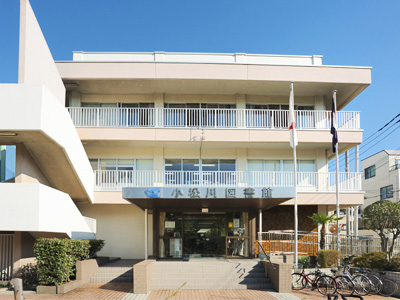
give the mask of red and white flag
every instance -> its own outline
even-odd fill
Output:
[[[290,91],[289,110],[289,121],[290,141],[290,146],[293,148],[297,146],[298,144],[296,128],[296,123],[294,109],[294,94],[293,81],[290,86]]]

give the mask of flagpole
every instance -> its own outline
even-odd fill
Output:
[[[340,254],[340,237],[339,220],[340,216],[339,195],[339,143],[337,140],[336,145],[336,195],[336,216],[338,220],[336,221],[337,223],[337,250]],[[336,94],[337,92],[335,89],[333,92],[333,102],[335,114],[335,119],[334,121],[337,128],[338,123],[337,120]],[[338,260],[338,264],[339,266],[340,257]]]
[[[290,129],[292,130],[291,137],[291,145],[293,149],[294,171],[294,177],[293,179],[295,196],[294,197],[294,229],[295,237],[294,235],[295,243],[295,258],[294,256],[295,267],[297,267],[298,261],[298,215],[297,192],[297,158],[296,149],[297,143],[296,122],[294,112],[294,93],[293,82],[291,82],[290,89],[290,101],[289,105],[290,115]]]
[[[294,190],[295,194],[294,201],[294,214],[295,240],[295,267],[297,267],[298,261],[298,213],[297,194],[297,163],[296,146],[293,147],[294,167]]]

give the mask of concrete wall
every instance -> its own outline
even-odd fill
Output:
[[[132,204],[121,205],[101,204],[84,204],[78,206],[82,214],[97,220],[97,238],[105,240],[106,243],[104,247],[97,255],[101,256],[120,257],[124,259],[142,259],[145,257],[144,253],[145,249],[144,244],[144,211]],[[153,215],[149,215],[148,222],[148,229],[149,235],[148,242],[149,255],[152,255],[153,244],[152,243],[153,239],[152,235],[153,231]]]
[[[46,170],[48,178],[53,184],[58,182],[57,188],[64,190],[68,186],[68,193],[73,194],[80,190],[85,196],[76,197],[90,199],[93,192],[93,174],[84,149],[70,117],[64,106],[57,101],[51,91],[42,85],[5,84],[0,86],[1,99],[12,99],[12,101],[0,101],[0,129],[17,133],[19,134],[6,142],[10,143],[14,141],[24,143],[42,170]],[[57,169],[62,162],[67,165],[61,170]],[[73,176],[69,180],[65,180],[66,176]],[[77,182],[70,187],[71,182]],[[69,170],[73,171],[68,174]]]
[[[18,83],[38,84],[44,84],[56,98],[58,102],[64,105],[65,101],[65,90],[64,86],[44,37],[28,0],[20,0],[20,29],[19,62],[19,74]]]
[[[15,179],[15,183],[40,183],[48,186],[52,186],[48,180],[31,155],[24,145],[21,143],[16,146],[16,165],[15,172],[16,170]]]
[[[62,233],[64,237],[79,238],[95,238],[89,227],[74,203],[68,195],[64,193],[41,184],[33,183],[0,183],[0,208],[0,228],[5,231],[23,231],[41,233],[39,232],[52,233]]]

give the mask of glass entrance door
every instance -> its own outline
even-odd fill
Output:
[[[184,220],[183,249],[185,258],[206,257],[212,257],[225,256],[226,219],[226,214],[210,214],[184,214]]]

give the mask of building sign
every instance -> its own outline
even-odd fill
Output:
[[[127,199],[148,198],[165,198],[169,199],[174,198],[190,198],[194,199],[199,198],[290,198],[294,197],[294,188],[288,187],[273,187],[275,188],[267,187],[153,187],[149,188],[137,187],[127,187],[123,189],[123,198]]]

